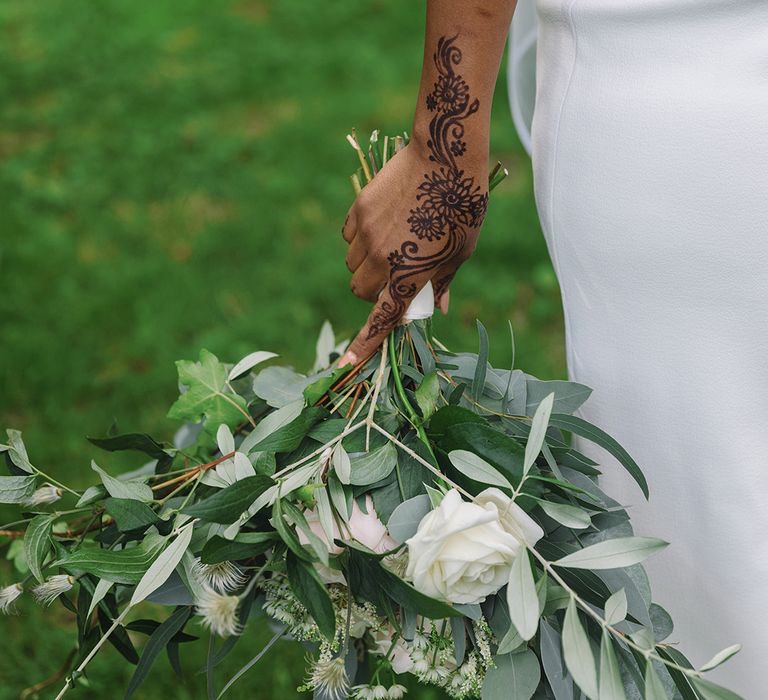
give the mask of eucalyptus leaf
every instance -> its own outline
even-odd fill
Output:
[[[403,543],[415,534],[422,519],[432,510],[430,500],[426,494],[422,494],[403,502],[395,508],[387,523],[387,528],[391,537],[398,543]]]
[[[340,441],[335,447],[332,454],[332,462],[334,470],[339,480],[343,484],[349,484],[351,476],[351,462],[349,456]]]
[[[540,622],[540,645],[542,665],[551,690],[554,694],[556,700],[574,700],[573,685],[565,669],[561,649],[561,638],[559,633],[543,618]]]
[[[614,625],[624,620],[627,614],[627,596],[624,588],[621,589],[612,594],[606,602],[604,610],[607,624]]]
[[[604,629],[601,640],[599,683],[599,700],[626,700],[623,683],[616,654],[613,648],[613,643],[611,637],[611,633]]]
[[[691,680],[692,684],[703,700],[744,700],[741,696],[734,692],[705,679],[693,677]]]
[[[604,448],[616,458],[628,472],[640,487],[645,497],[649,498],[649,493],[647,481],[640,468],[631,456],[616,440],[599,428],[579,417],[562,414],[553,414],[550,418],[550,425],[575,434],[587,439]]]
[[[562,639],[564,660],[567,668],[577,685],[590,700],[598,700],[598,683],[596,666],[589,639],[579,619],[575,601],[571,599],[566,612],[563,626]]]
[[[551,518],[557,522],[567,527],[574,529],[585,529],[591,526],[592,523],[590,515],[583,509],[573,505],[548,501],[541,499],[539,504],[544,512]]]
[[[489,463],[477,455],[467,450],[453,450],[447,454],[454,467],[466,476],[475,481],[505,488],[512,489],[512,485],[506,477]]]
[[[743,646],[740,644],[735,644],[720,651],[706,663],[701,666],[699,670],[703,672],[711,670],[722,664],[740,651]]]
[[[573,568],[596,570],[627,567],[639,563],[669,544],[656,538],[640,537],[622,537],[604,541],[591,545],[559,559],[553,563],[558,566]]]
[[[275,353],[266,351],[256,351],[247,355],[234,365],[228,374],[228,380],[232,381],[249,371],[254,367],[264,362],[277,356]]]
[[[551,393],[540,402],[533,417],[530,431],[525,449],[525,454],[523,468],[523,473],[527,474],[541,451],[544,442],[549,421],[552,410],[555,394]]]
[[[192,538],[193,528],[194,523],[188,523],[179,532],[175,539],[160,554],[152,563],[137,585],[130,600],[130,607],[144,600],[162,585],[170,576],[180,562]]]
[[[539,600],[527,550],[523,549],[514,559],[511,567],[507,591],[507,600],[510,618],[521,637],[525,640],[531,639],[535,634],[538,628],[540,613]]]
[[[350,481],[351,485],[363,486],[373,484],[387,477],[394,469],[397,463],[397,451],[392,443],[388,442],[382,446],[362,455],[351,458],[351,468]]]
[[[525,651],[494,657],[494,666],[487,673],[482,692],[482,700],[530,700],[539,684],[540,678],[540,666],[536,656],[530,649]]]
[[[655,671],[652,663],[648,662],[646,665],[644,680],[645,686],[645,693],[644,700],[668,700],[667,692]]]

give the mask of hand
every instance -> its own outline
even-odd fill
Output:
[[[410,301],[429,280],[433,283],[436,304],[445,314],[448,300],[448,286],[460,265],[473,253],[487,205],[487,155],[459,165],[466,147],[460,136],[455,139],[455,121],[446,120],[446,134],[439,144],[429,141],[424,148],[415,141],[395,155],[362,191],[348,213],[342,234],[349,245],[346,263],[352,273],[351,288],[355,295],[376,303],[366,323],[339,362],[339,366],[358,363],[373,354],[391,330],[401,319]]]

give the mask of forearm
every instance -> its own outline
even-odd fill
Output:
[[[451,86],[461,91],[455,103],[458,107],[463,100],[467,101],[465,117],[456,121],[464,131],[462,140],[467,144],[465,163],[476,163],[482,168],[487,159],[492,98],[505,42],[515,5],[515,0],[428,0],[423,69],[412,135],[414,143],[421,149],[429,150],[426,143],[430,140],[430,127],[438,110],[446,105],[434,105],[434,100],[451,99]],[[448,93],[443,96],[441,88],[449,87]],[[475,112],[468,109],[476,103]]]

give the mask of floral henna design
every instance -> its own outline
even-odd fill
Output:
[[[384,301],[371,319],[368,338],[372,338],[391,328],[402,315],[408,302],[417,292],[417,280],[451,260],[465,248],[469,230],[480,227],[487,211],[488,193],[458,166],[457,160],[466,153],[467,145],[464,139],[464,121],[479,110],[479,99],[472,100],[467,82],[454,70],[462,61],[462,52],[454,43],[458,35],[451,38],[442,37],[438,42],[433,58],[438,74],[432,91],[426,98],[427,109],[435,114],[429,124],[429,160],[435,163],[437,169],[425,174],[416,194],[417,206],[411,209],[407,222],[416,240],[409,240],[388,255],[390,278],[388,289],[391,300]],[[435,292],[439,298],[453,277],[453,272],[435,281]],[[420,242],[441,242],[438,250],[420,254]]]

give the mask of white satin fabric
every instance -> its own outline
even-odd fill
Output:
[[[564,304],[569,376],[596,389],[581,414],[610,432],[635,456],[650,480],[651,498],[648,504],[619,467],[604,454],[594,454],[604,466],[603,486],[608,493],[630,507],[636,533],[663,537],[673,544],[647,563],[656,600],[670,611],[677,624],[672,637],[698,666],[723,647],[741,641],[744,650],[711,677],[752,700],[768,699],[768,685],[763,667],[768,656],[768,0],[538,0],[537,102],[531,140],[537,205],[550,252],[560,282]]]

